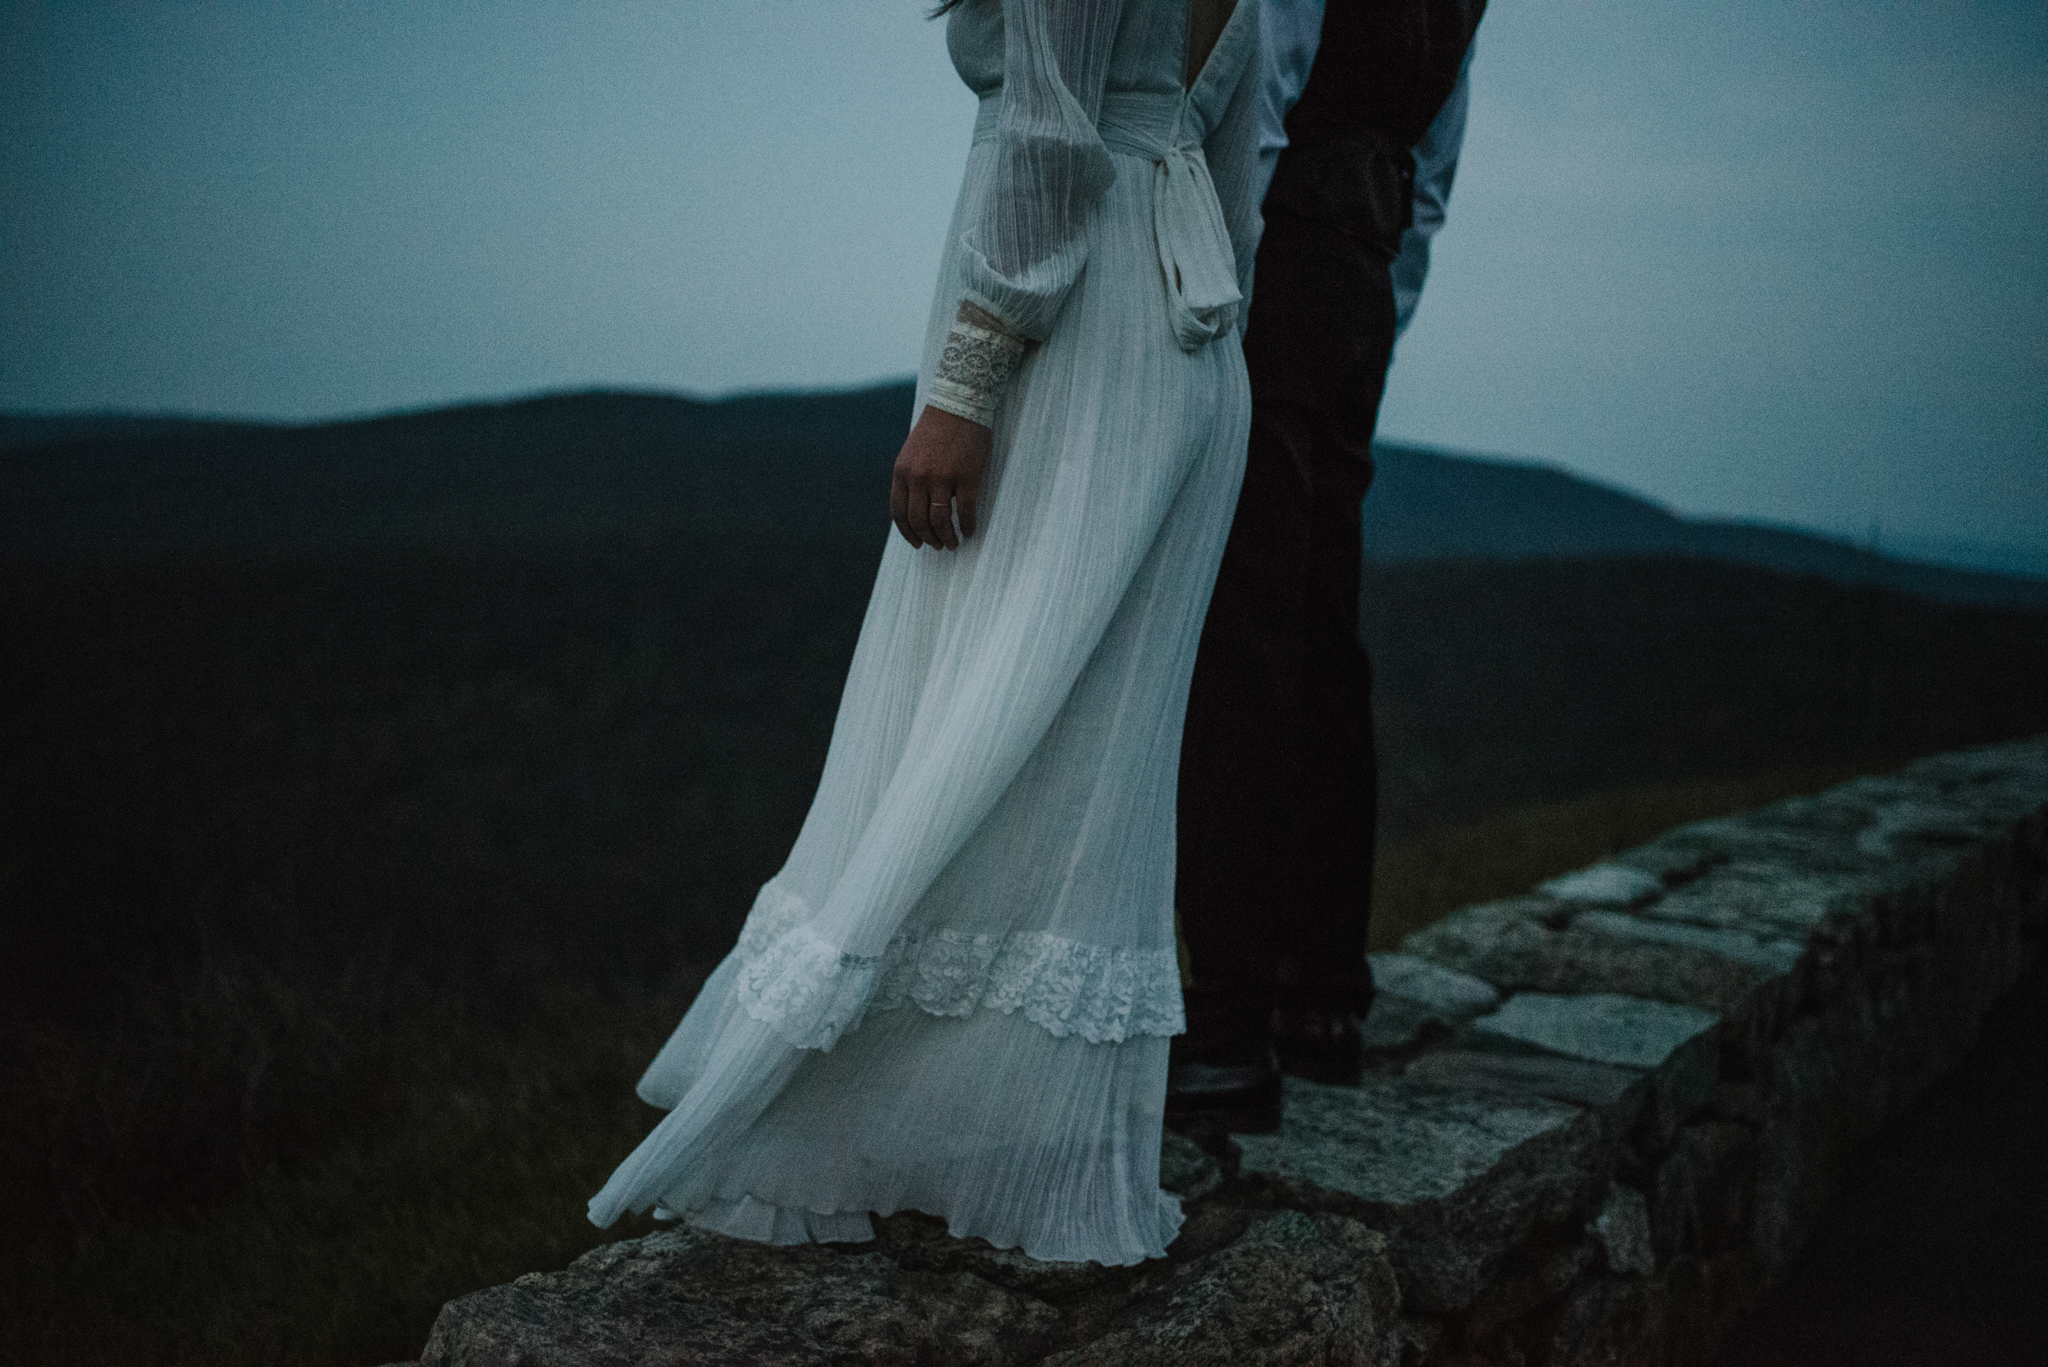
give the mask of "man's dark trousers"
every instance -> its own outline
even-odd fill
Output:
[[[1246,476],[1200,643],[1183,740],[1179,797],[1177,909],[1192,972],[1187,994],[1190,1032],[1178,1050],[1193,1063],[1237,1063],[1266,1053],[1272,1010],[1366,1014],[1373,991],[1365,957],[1371,898],[1377,790],[1369,657],[1358,639],[1361,503],[1373,476],[1370,444],[1397,327],[1388,259],[1381,249],[1309,218],[1273,211],[1270,203],[1244,345],[1254,401]]]

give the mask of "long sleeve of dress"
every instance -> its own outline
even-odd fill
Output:
[[[1096,127],[1122,0],[1003,0],[1004,71],[996,173],[965,234],[963,297],[1024,338],[1044,339],[1086,261],[1086,222],[1115,176],[1113,163]]]

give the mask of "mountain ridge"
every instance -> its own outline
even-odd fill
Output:
[[[1638,494],[1540,463],[1503,460],[1398,443],[1375,444],[1376,478],[1363,511],[1367,559],[1393,563],[1430,559],[1562,559],[1672,556],[1752,566],[1850,584],[1890,588],[1945,602],[2048,608],[2048,580],[1941,566],[1883,554],[1822,533],[1764,523],[1688,518]]]
[[[757,526],[761,488],[805,490],[779,507],[780,525],[807,538],[870,539],[883,533],[881,490],[910,415],[913,386],[903,382],[844,391],[756,394],[709,400],[655,391],[580,390],[302,425],[136,414],[0,414],[0,542],[31,555],[116,558],[197,550],[370,548],[452,541],[551,543],[646,539]],[[1764,524],[1686,518],[1640,495],[1546,465],[1385,441],[1374,446],[1378,473],[1363,513],[1367,562],[1668,557],[1700,559],[1903,591],[1937,601],[2048,610],[2048,579],[1945,567],[1882,554],[1824,534]]]

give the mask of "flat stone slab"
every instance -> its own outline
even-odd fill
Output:
[[[1699,951],[1777,974],[1792,973],[1804,951],[1802,944],[1787,939],[1760,935],[1741,930],[1716,928],[1642,915],[1632,915],[1606,910],[1593,910],[1577,916],[1570,923],[1575,930],[1626,940],[1638,940]]]
[[[1368,956],[1376,993],[1395,996],[1418,1005],[1445,1022],[1463,1021],[1496,1008],[1501,995],[1490,983],[1410,954],[1400,953],[1376,953]]]
[[[1361,1045],[1368,1055],[1377,1056],[1406,1054],[1415,1051],[1435,1038],[1448,1037],[1451,1026],[1436,1012],[1422,1004],[1392,993],[1376,991],[1368,1014],[1361,1023]]]
[[[1611,1133],[1622,1134],[1634,1126],[1644,1109],[1651,1087],[1644,1071],[1551,1055],[1489,1052],[1453,1048],[1427,1053],[1406,1068],[1406,1077],[1464,1089],[1531,1095],[1593,1110],[1607,1120]]]
[[[1648,1123],[1652,1140],[1661,1145],[1689,1115],[1706,1104],[1718,1079],[1718,1016],[1694,1008],[1609,993],[1562,996],[1528,992],[1512,998],[1495,1012],[1472,1023],[1473,1032],[1523,1043],[1586,1062],[1642,1070],[1650,1086]]]
[[[1870,891],[1866,880],[1847,875],[1821,877],[1771,864],[1730,861],[1705,880],[1670,892],[1642,908],[1639,914],[1651,921],[1668,921],[1799,942],[1836,917],[1861,915]]]
[[[1649,1070],[1661,1067],[1683,1046],[1712,1030],[1719,1021],[1715,1015],[1689,1007],[1607,993],[1565,996],[1525,992],[1511,999],[1498,1010],[1474,1022],[1474,1029],[1535,1044],[1560,1054],[1593,1062]]]
[[[1288,1078],[1282,1129],[1276,1136],[1240,1135],[1242,1180],[1267,1187],[1288,1207],[1348,1214],[1383,1232],[1409,1308],[1427,1313],[1450,1312],[1471,1303],[1493,1263],[1537,1226],[1562,1221],[1603,1188],[1601,1123],[1590,1112],[1534,1095],[1510,1096],[1413,1079],[1370,1080],[1356,1088],[1322,1086]]]
[[[1656,922],[1639,916],[1603,910],[1578,911],[1549,897],[1527,897],[1466,908],[1409,937],[1404,946],[1409,952],[1482,979],[1505,991],[1568,994],[1610,992],[1690,1006],[1725,1016],[1753,1008],[1766,987],[1776,982],[1790,985],[1790,971],[1781,965],[1794,957],[1753,937],[1695,926]]]
[[[1627,905],[1647,900],[1662,893],[1664,886],[1662,879],[1646,871],[1620,863],[1608,863],[1594,866],[1538,884],[1537,891],[1557,899],[1596,905]]]
[[[1487,982],[1406,953],[1377,953],[1369,956],[1375,991],[1372,1006],[1362,1025],[1362,1043],[1368,1053],[1383,1056],[1411,1053],[1434,1040],[1447,1038],[1455,1025],[1496,1008],[1501,994]]]

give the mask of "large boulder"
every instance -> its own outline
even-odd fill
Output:
[[[999,1367],[1036,1362],[1054,1347],[1062,1321],[1059,1311],[1042,1301],[966,1272],[908,1271],[881,1253],[820,1246],[775,1249],[690,1228],[600,1247],[559,1272],[535,1274],[452,1301],[440,1313],[421,1359],[424,1367],[703,1367],[923,1362]]]
[[[1283,1210],[1264,1217],[1229,1246],[1187,1265],[1162,1285],[1131,1302],[1103,1337],[1047,1359],[1044,1367],[1366,1367],[1381,1360],[1380,1345],[1398,1310],[1397,1282],[1385,1259],[1385,1239],[1357,1222],[1340,1216]]]
[[[1498,1258],[1541,1225],[1565,1220],[1604,1190],[1602,1126],[1589,1112],[1540,1097],[1479,1092],[1401,1077],[1348,1088],[1287,1080],[1285,1124],[1279,1134],[1241,1136],[1242,1182],[1262,1189],[1279,1205],[1349,1214],[1384,1233],[1408,1305],[1427,1314],[1455,1311],[1472,1302]]]

